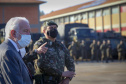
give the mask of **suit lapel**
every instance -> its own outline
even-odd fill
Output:
[[[23,65],[26,69],[30,77],[29,71],[24,62],[22,58],[12,43],[11,43],[8,39],[4,41],[5,43],[15,51],[17,56],[22,63]]]

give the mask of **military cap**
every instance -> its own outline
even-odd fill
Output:
[[[51,21],[47,21],[43,23],[43,26],[47,26],[56,25],[58,28],[58,26],[55,22]]]

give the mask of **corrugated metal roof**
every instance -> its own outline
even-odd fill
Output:
[[[95,0],[90,2],[87,2],[87,3],[83,3],[84,4],[76,5],[76,6],[73,6],[68,8],[62,9],[61,10],[54,11],[48,14],[41,16],[40,19],[49,18],[49,17],[56,16],[56,15],[65,14],[65,13],[74,12],[74,11],[78,11],[80,7],[80,8],[84,6],[90,5],[96,2],[97,0]],[[95,5],[88,8],[95,7],[95,6],[104,5],[109,3],[112,3],[112,2],[117,2],[117,1],[124,1],[124,0],[105,0],[106,1],[98,5]],[[87,9],[87,8],[84,8],[84,9]],[[103,0],[100,1],[103,1]],[[126,1],[126,0],[125,1]],[[81,9],[80,10],[81,10]]]
[[[37,3],[38,4],[45,3],[45,1],[35,0],[0,0],[0,3],[6,4],[7,3]]]

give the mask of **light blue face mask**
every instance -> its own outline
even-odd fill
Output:
[[[20,44],[20,48],[24,48],[30,44],[31,39],[31,35],[22,35],[19,33],[21,35],[21,39],[19,40],[18,41],[19,46]]]

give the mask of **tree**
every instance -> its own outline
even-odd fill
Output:
[[[40,11],[40,16],[44,15],[46,14],[42,11]]]

